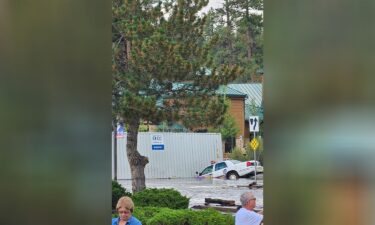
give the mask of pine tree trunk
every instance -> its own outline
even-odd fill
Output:
[[[226,17],[226,21],[228,32],[228,40],[227,38],[228,44],[228,49],[230,53],[232,62],[233,64],[235,60],[233,52],[232,34],[232,19],[230,13],[230,8],[228,0],[226,0],[225,3],[226,11],[225,9]]]
[[[126,56],[127,56],[126,60],[130,60],[131,58],[131,42],[127,40],[125,41],[126,45]]]
[[[140,119],[138,118],[133,118],[128,121],[127,144],[127,154],[129,165],[130,165],[132,182],[132,189],[133,193],[140,191],[146,188],[145,183],[145,178],[144,169],[147,163],[149,162],[147,157],[140,155],[137,149],[137,142],[138,130],[140,123]]]
[[[247,35],[247,56],[249,61],[251,60],[252,56],[252,50],[253,40],[250,28],[248,28],[246,33]]]
[[[251,61],[252,55],[252,51],[253,41],[252,34],[250,26],[251,22],[250,17],[250,1],[248,0],[246,2],[246,12],[245,16],[247,23],[246,35],[247,37],[247,56],[249,61]]]

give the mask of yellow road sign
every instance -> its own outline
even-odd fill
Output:
[[[257,139],[255,138],[253,138],[250,142],[250,146],[253,151],[256,151],[259,146],[259,143]]]

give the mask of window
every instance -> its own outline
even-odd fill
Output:
[[[211,166],[210,166],[206,168],[202,171],[201,175],[204,175],[212,172],[213,166],[212,164]]]
[[[216,171],[226,168],[227,166],[225,162],[222,162],[217,164],[216,163],[215,170]]]

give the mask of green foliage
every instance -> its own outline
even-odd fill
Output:
[[[198,211],[190,211],[190,216],[189,220],[188,220],[191,225],[229,225],[234,224],[234,217],[231,215],[225,215],[215,210],[211,209],[206,209],[208,210]]]
[[[226,113],[224,117],[224,120],[222,124],[216,128],[211,128],[210,127],[209,132],[221,133],[223,141],[224,140],[225,140],[232,137],[235,137],[240,130],[238,125],[236,122],[234,117],[228,113]]]
[[[174,210],[167,208],[165,208],[160,211],[160,212],[156,214],[151,218],[147,220],[146,224],[155,225],[153,224],[172,225],[179,224],[183,225],[187,221],[189,217],[189,213],[183,210]]]
[[[254,160],[254,151],[250,148],[249,144],[247,144],[245,150],[246,151],[243,151],[239,148],[235,147],[229,155],[228,157],[231,159],[233,159],[241,161],[245,161]],[[263,139],[257,138],[259,142],[259,146],[256,152],[256,160],[260,161],[263,165]]]
[[[208,25],[205,30],[205,36],[210,37],[217,37],[218,39],[215,45],[211,48],[209,53],[213,57],[213,61],[216,66],[223,64],[235,64],[244,69],[243,75],[237,78],[235,82],[247,82],[252,81],[252,78],[258,76],[256,71],[263,68],[263,15],[258,13],[254,13],[254,10],[263,11],[263,0],[224,0],[221,8],[209,11],[208,16]]]
[[[254,99],[251,100],[250,109],[251,115],[255,115],[254,116],[258,115],[258,113],[259,109],[257,107]]]
[[[141,221],[145,225],[230,225],[234,224],[234,217],[230,215],[226,215],[222,214],[215,210],[211,209],[204,210],[200,211],[194,211],[189,209],[185,209],[175,210],[167,208],[149,207],[145,207],[141,208],[137,207],[134,212],[133,215]]]
[[[139,128],[138,129],[139,132],[145,132],[149,131],[149,128],[147,124],[140,124]]]
[[[113,67],[113,109],[126,121],[134,119],[158,123],[162,121],[180,121],[188,128],[204,126],[221,123],[226,109],[222,99],[216,95],[215,91],[219,85],[228,83],[241,74],[242,70],[237,66],[223,64],[217,67],[213,64],[208,52],[217,40],[213,37],[205,39],[203,33],[206,17],[202,15],[198,15],[198,11],[209,2],[205,0],[187,1],[165,1],[159,4],[153,4],[154,1],[133,0],[122,3],[114,2],[113,7]]]
[[[126,191],[126,189],[121,186],[117,181],[112,180],[112,209],[115,209],[116,207],[116,205],[120,197],[127,196],[131,197],[131,193]]]
[[[147,220],[154,217],[157,214],[165,208],[159,207],[140,207],[136,206],[134,211],[133,214],[137,219],[141,221],[143,225],[145,225]]]
[[[231,151],[233,152],[229,153],[229,158],[232,159],[236,160],[243,161],[249,160],[248,155],[247,153],[242,151],[240,148],[236,147]]]
[[[166,189],[164,188],[160,189],[153,188],[149,189],[145,189],[141,191],[134,194],[133,196],[133,200],[136,206],[146,206],[165,207],[173,209],[184,209],[188,208],[189,200],[190,199],[184,196],[183,196],[177,191],[173,189]]]
[[[168,131],[169,126],[167,122],[166,121],[162,121],[164,122],[159,123],[159,125],[156,130],[158,132],[164,132]]]

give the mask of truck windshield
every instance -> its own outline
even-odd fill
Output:
[[[212,164],[211,166],[210,166],[206,168],[202,171],[201,175],[204,175],[212,172],[213,166]]]

